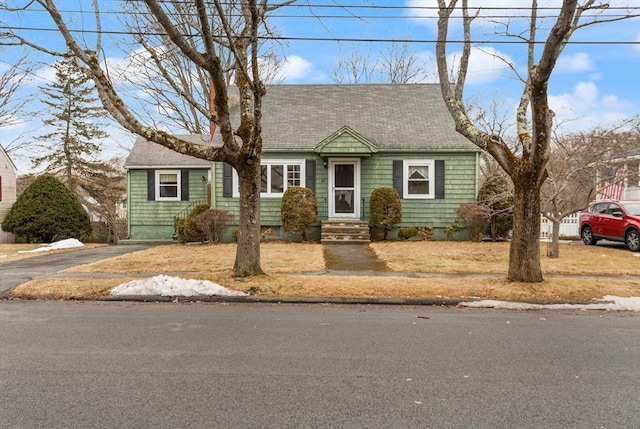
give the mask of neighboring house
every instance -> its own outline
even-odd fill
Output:
[[[318,226],[314,237],[320,237],[320,221],[365,222],[369,219],[369,199],[372,191],[379,187],[395,187],[402,200],[402,226],[432,226],[436,239],[445,237],[444,228],[454,222],[459,204],[475,202],[478,189],[479,149],[455,131],[454,124],[443,102],[439,86],[433,84],[381,85],[270,85],[263,100],[263,135],[261,221],[263,228],[270,231],[269,238],[291,239],[281,228],[280,199],[288,187],[299,186],[313,189],[318,201]],[[128,175],[128,231],[130,240],[168,240],[172,238],[174,217],[183,215],[197,202],[208,202],[213,207],[231,212],[238,222],[238,175],[228,164],[208,162],[179,154],[138,137],[125,164]],[[206,142],[210,136],[189,136],[193,141]],[[215,135],[213,145],[221,145],[220,137]]]
[[[626,153],[624,157],[610,160],[607,162],[602,179],[598,181],[598,193],[596,199],[640,199],[640,148],[636,148]]]
[[[17,198],[16,188],[17,178],[17,170],[14,164],[1,145],[0,147],[0,224],[2,222]],[[0,244],[13,243],[15,238],[12,234],[2,231],[0,226]]]

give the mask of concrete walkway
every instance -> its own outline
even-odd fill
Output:
[[[326,244],[323,246],[325,254],[326,268],[330,271],[355,271],[359,272],[368,271],[379,272],[390,271],[385,262],[379,259],[367,244]]]

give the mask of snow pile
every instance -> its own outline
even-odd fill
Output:
[[[524,310],[542,309],[565,310],[593,310],[640,311],[640,297],[635,297],[627,298],[608,295],[602,299],[591,304],[537,304],[517,302],[510,302],[490,300],[484,300],[473,302],[462,302],[461,306],[476,308],[494,308]]]
[[[138,296],[143,295],[178,296],[246,296],[247,294],[242,292],[231,290],[212,282],[204,280],[186,279],[179,278],[163,275],[159,275],[151,278],[136,280],[114,287],[111,291],[112,295]]]
[[[17,254],[26,253],[34,253],[65,249],[81,247],[85,247],[83,243],[76,239],[67,239],[56,242],[42,245],[36,249],[25,251],[18,251]]]

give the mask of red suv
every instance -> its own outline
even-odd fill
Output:
[[[635,252],[640,251],[640,201],[628,201],[602,200],[591,203],[587,210],[580,213],[580,233],[583,242],[588,245],[595,245],[599,239],[605,239],[615,241],[624,242],[629,249]]]

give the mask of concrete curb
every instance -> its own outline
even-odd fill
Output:
[[[98,297],[96,301],[149,302],[201,302],[224,303],[258,303],[281,304],[346,304],[350,305],[359,304],[392,305],[437,306],[456,306],[463,302],[474,301],[470,299],[430,298],[391,298],[343,297],[306,297],[250,296],[161,296],[157,295],[141,296],[123,296],[118,296]]]
[[[454,307],[464,303],[480,301],[477,297],[464,299],[456,298],[384,298],[362,297],[297,297],[275,296],[173,296],[148,295],[144,296],[134,295],[124,296],[97,297],[95,301],[112,302],[146,302],[169,303],[253,303],[276,304],[324,304],[347,305],[374,305],[397,306],[441,306]],[[558,302],[554,301],[533,300],[529,301],[512,301],[517,303],[543,305],[583,305],[592,304],[592,302],[586,301]],[[84,300],[78,296],[77,300]]]

